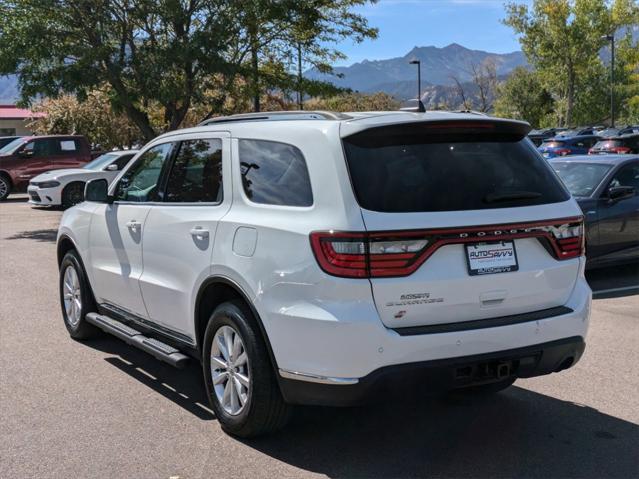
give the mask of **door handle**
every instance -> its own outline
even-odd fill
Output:
[[[130,229],[134,230],[138,229],[141,225],[141,223],[135,220],[131,220],[126,223],[126,227]]]
[[[205,239],[209,237],[209,230],[204,228],[200,226],[196,226],[190,230],[190,234],[195,237],[199,239]]]

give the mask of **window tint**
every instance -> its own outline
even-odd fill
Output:
[[[58,145],[55,139],[39,139],[30,142],[26,144],[24,150],[27,151],[33,151],[33,156],[38,157],[48,156],[52,156],[58,154]]]
[[[158,201],[158,184],[163,165],[170,153],[173,143],[166,143],[153,147],[148,150],[137,160],[135,165],[124,174],[118,184],[115,195],[116,200],[125,201],[143,202],[150,201]]]
[[[128,154],[122,155],[113,162],[118,166],[118,171],[123,169],[128,163],[135,154],[136,153],[131,153],[133,154]]]
[[[222,141],[217,139],[184,140],[180,145],[175,161],[168,179],[166,194],[166,201],[171,202],[222,202]]]
[[[552,166],[573,196],[582,197],[588,197],[595,191],[611,167],[610,164],[600,163],[560,162],[553,161]]]
[[[346,157],[356,197],[363,208],[383,212],[415,212],[472,210],[534,205],[566,201],[569,196],[546,161],[541,159],[530,143],[520,137],[497,134],[472,134],[453,133],[443,128],[441,134],[433,134],[418,125],[392,129],[386,134],[387,128],[368,130],[344,139]]]
[[[257,140],[239,140],[239,151],[243,188],[248,198],[256,203],[291,206],[311,206],[313,202],[312,192],[306,162],[300,150],[291,145],[276,142]]]
[[[638,193],[639,191],[639,164],[630,164],[632,165],[627,165],[620,169],[614,176],[612,180],[610,185],[611,187],[622,186],[630,186],[635,188]]]

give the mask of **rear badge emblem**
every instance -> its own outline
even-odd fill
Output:
[[[400,311],[398,311],[394,316],[395,319],[401,319],[406,313],[405,309]]]

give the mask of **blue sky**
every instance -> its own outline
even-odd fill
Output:
[[[380,29],[378,39],[355,45],[349,40],[339,44],[339,49],[349,56],[348,60],[338,64],[347,65],[366,59],[381,59],[402,56],[415,46],[433,46],[442,47],[454,42],[469,48],[501,53],[509,52],[520,49],[517,39],[511,29],[499,23],[504,16],[504,0],[381,0],[377,4],[362,6],[356,10],[365,16],[371,25]],[[532,4],[532,0],[516,0],[520,3]]]

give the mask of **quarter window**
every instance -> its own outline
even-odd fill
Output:
[[[163,166],[170,153],[173,143],[165,143],[151,148],[141,155],[133,166],[123,175],[118,184],[115,195],[116,200],[138,202],[158,201],[159,197],[158,192],[158,184]]]
[[[313,202],[311,186],[306,163],[301,151],[294,146],[277,142],[258,140],[239,140],[239,156],[241,169],[243,189],[248,198],[255,203],[289,206],[311,206]]]
[[[199,139],[183,141],[180,145],[176,158],[167,182],[166,197],[166,202],[221,202],[223,190],[222,185],[222,142],[218,139]]]

